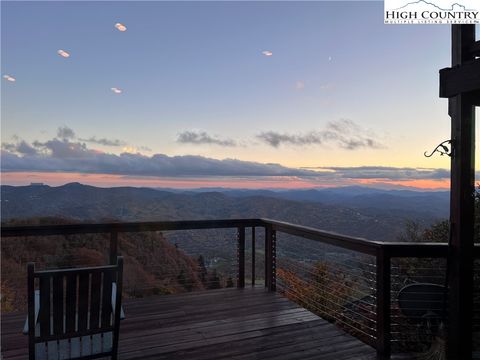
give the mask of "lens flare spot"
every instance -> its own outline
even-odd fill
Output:
[[[6,80],[10,82],[15,82],[16,80],[15,78],[10,75],[6,75],[8,74],[4,75],[3,74],[3,78]]]
[[[58,55],[64,58],[68,58],[70,57],[70,53],[64,50],[61,49],[57,51]]]
[[[303,90],[305,87],[305,82],[300,80],[296,82],[295,86],[297,90]]]
[[[125,32],[127,29],[127,28],[124,24],[120,23],[116,23],[115,26],[116,29],[121,32]]]

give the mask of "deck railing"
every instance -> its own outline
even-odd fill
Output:
[[[269,219],[236,219],[232,220],[210,220],[87,224],[22,226],[4,226],[1,230],[2,238],[15,237],[90,234],[109,234],[109,259],[112,264],[119,253],[119,234],[126,233],[222,229],[236,229],[237,253],[237,288],[245,287],[246,270],[250,271],[251,286],[259,285],[256,282],[259,263],[264,262],[264,286],[271,291],[276,291],[278,286],[280,291],[301,305],[329,318],[340,326],[376,348],[379,358],[386,358],[390,357],[392,341],[395,340],[395,326],[398,326],[397,314],[391,314],[399,284],[399,278],[397,259],[403,258],[418,259],[446,259],[448,252],[448,245],[443,243],[410,243],[371,241]],[[311,299],[309,294],[297,289],[304,289],[320,278],[332,281],[332,274],[324,269],[319,274],[314,261],[349,277],[350,281],[341,285],[344,291]],[[295,246],[287,248],[289,244],[299,244],[310,247],[310,256],[306,259],[295,258]],[[354,298],[370,307],[363,313],[356,312]],[[475,246],[475,257],[480,259],[480,247]],[[250,246],[250,257],[246,259],[246,244]],[[287,274],[295,274],[294,282],[289,282]],[[327,246],[337,250],[329,253]],[[252,269],[245,269],[248,261]],[[264,241],[258,242],[257,237],[262,237]],[[247,244],[247,234],[251,236]],[[265,257],[257,256],[263,252]],[[277,279],[278,271],[282,277]],[[264,246],[259,249],[259,242]]]

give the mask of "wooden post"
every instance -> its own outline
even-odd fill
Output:
[[[255,285],[256,270],[255,265],[256,267],[255,261],[256,261],[255,257],[256,241],[255,227],[252,227],[252,240],[251,248],[252,254],[252,262],[251,275],[252,279],[251,284],[253,288]]]
[[[35,267],[34,263],[28,263],[27,267],[28,281],[27,287],[28,297],[28,336],[29,356],[29,360],[34,360],[35,358],[35,311],[35,279],[34,277]]]
[[[110,252],[109,259],[110,265],[116,265],[117,263],[118,249],[118,233],[114,231],[112,231],[110,235]]]
[[[123,288],[123,257],[119,256],[117,260],[116,283],[115,308],[113,323],[114,327],[114,332],[112,348],[112,359],[117,359],[118,355],[119,331],[120,327],[122,295]]]
[[[475,113],[472,96],[467,93],[460,93],[455,96],[449,98],[449,114],[451,118],[451,133],[452,143],[450,217],[451,234],[449,250],[448,273],[448,285],[449,289],[448,306],[448,324],[447,357],[451,359],[470,359],[472,355],[473,282],[474,213],[474,157],[475,135]],[[466,61],[473,60],[469,50],[475,41],[475,25],[452,25],[452,67],[461,66]]]
[[[386,253],[383,247],[379,249],[376,258],[376,324],[377,342],[376,346],[377,354],[377,359],[389,359],[391,352],[390,339],[391,341],[390,323],[391,309],[390,305],[391,297],[391,261],[390,256]]]
[[[240,288],[244,288],[245,286],[245,227],[240,227],[239,226],[237,235],[238,245],[238,276],[237,287]]]

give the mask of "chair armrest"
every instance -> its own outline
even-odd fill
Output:
[[[35,318],[35,324],[37,324],[38,320],[39,311],[40,307],[40,295],[39,290],[35,290],[34,296],[35,308],[35,315],[34,320]],[[28,321],[28,314],[26,319],[24,327],[22,332],[23,332],[24,335],[28,335],[29,330]]]
[[[115,313],[116,301],[116,293],[117,291],[115,282],[113,282],[112,285],[112,292],[111,303],[113,311],[113,313]],[[126,318],[125,315],[123,308],[123,306],[121,306],[120,311],[120,320],[124,320]]]

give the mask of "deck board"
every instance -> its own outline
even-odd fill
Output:
[[[185,359],[196,360],[229,359],[240,360],[263,359],[289,360],[296,359],[375,359],[375,350],[331,324],[276,293],[268,292],[261,288],[247,288],[242,290],[236,289],[224,289],[165,296],[154,296],[142,299],[130,299],[123,301],[127,319],[121,323],[119,354],[119,359]],[[27,338],[20,333],[23,325],[25,314],[9,314],[2,316],[2,358],[7,359],[27,359]]]

